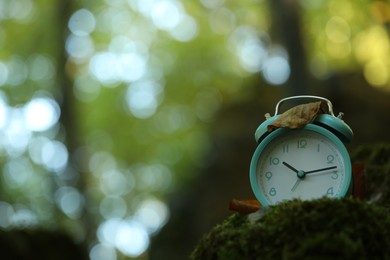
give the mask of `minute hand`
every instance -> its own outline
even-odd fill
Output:
[[[304,174],[309,174],[318,172],[334,169],[338,167],[336,166],[330,166],[332,167],[328,167],[314,170],[304,172],[306,173]]]

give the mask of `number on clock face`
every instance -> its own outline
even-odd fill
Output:
[[[345,160],[338,148],[328,137],[316,132],[302,129],[290,132],[272,140],[265,147],[261,153],[257,162],[256,174],[259,190],[263,198],[270,204],[274,204],[285,200],[289,200],[294,198],[307,199],[313,199],[325,196],[332,197],[337,197],[345,188]]]

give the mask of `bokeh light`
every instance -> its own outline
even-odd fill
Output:
[[[4,131],[4,146],[7,152],[11,156],[17,156],[22,154],[25,150],[27,146],[32,133],[30,129],[26,125],[24,118],[24,112],[22,108],[11,108],[9,111],[9,118],[8,123]]]
[[[69,217],[72,218],[76,218],[80,217],[84,204],[84,200],[82,196],[78,190],[73,187],[65,186],[63,186],[58,189],[55,193],[55,200],[57,204],[61,211]]]
[[[95,28],[96,23],[94,15],[88,10],[83,8],[73,13],[68,22],[68,26],[70,30],[74,35],[79,36],[86,36],[93,32]]]
[[[102,53],[98,53],[93,56],[90,63],[90,70],[92,74],[95,78],[101,82],[106,85],[114,85],[121,81],[128,82],[132,82],[137,80],[141,78],[146,72],[147,58],[143,55],[139,53],[134,52],[130,52],[117,54],[110,52],[104,52]]]
[[[195,19],[190,16],[186,15],[185,15],[177,25],[173,28],[169,30],[170,35],[176,40],[182,42],[188,42],[194,39],[198,34],[199,28],[198,30],[198,25]]]
[[[5,1],[1,1],[0,15],[0,19],[8,20],[9,19],[14,19],[18,21],[18,22],[27,23],[32,18],[34,11],[35,5],[34,7],[34,2],[31,0],[6,1]]]
[[[16,205],[18,206],[14,207],[14,211],[11,217],[11,225],[12,227],[25,228],[29,228],[37,225],[38,223],[38,218],[36,214],[27,207],[23,205]]]
[[[56,74],[54,65],[51,59],[45,55],[38,54],[34,54],[29,57],[28,61],[29,69],[29,77],[31,80],[43,83],[47,82],[53,79]]]
[[[182,20],[183,16],[183,9],[180,2],[167,0],[163,0],[161,1],[155,1],[148,14],[151,18],[155,26],[158,28],[167,30],[175,28]]]
[[[269,39],[267,34],[263,32],[258,32],[255,28],[248,26],[238,26],[231,35],[228,43],[229,48],[238,56],[241,66],[246,70],[253,73],[258,72],[263,68],[263,64],[268,54],[268,45],[270,44]]]
[[[106,245],[107,244],[98,244],[94,245],[90,251],[90,252],[89,256],[91,260],[115,260],[117,259],[117,255],[114,247]]]
[[[107,244],[117,248],[121,252],[126,255],[132,257],[136,257],[140,255],[145,252],[149,245],[150,241],[148,235],[144,226],[137,221],[132,219],[126,220],[114,218],[106,221],[101,224],[98,229],[98,237],[101,243]]]
[[[342,43],[349,40],[350,38],[350,34],[351,34],[349,25],[344,19],[340,17],[335,16],[328,20],[328,21],[325,27],[326,34],[329,39],[334,42],[338,43]]]
[[[152,234],[156,233],[159,229],[161,229],[168,220],[169,216],[169,211],[166,204],[156,199],[151,198],[143,201],[137,210],[136,209],[135,218],[146,227],[148,234],[152,235]]]
[[[151,81],[139,81],[141,82],[136,82],[130,85],[127,90],[126,97],[128,108],[131,114],[138,118],[147,118],[155,114],[159,103],[163,88],[159,83]]]
[[[289,77],[290,73],[290,68],[288,62],[286,58],[282,56],[275,56],[273,57],[269,57],[266,61],[264,65],[263,76],[264,74],[264,79],[269,83],[273,85],[280,85],[286,82]]]
[[[24,118],[26,127],[32,131],[45,131],[57,123],[60,116],[60,110],[58,105],[53,99],[41,97],[37,97],[39,98],[34,98],[27,103],[24,108]]]
[[[125,176],[120,172],[117,170],[110,170],[112,171],[107,171],[103,173],[100,177],[100,188],[102,192],[109,196],[118,196],[123,195],[129,191],[128,189],[127,180]]]
[[[85,60],[90,57],[93,53],[94,51],[94,43],[92,39],[88,36],[82,36],[72,35],[68,37],[66,44],[66,48],[68,55],[72,57],[75,61],[76,60],[80,61]]]
[[[6,125],[8,122],[9,118],[9,108],[7,104],[6,95],[5,97],[4,93],[0,92],[0,129],[3,129]]]
[[[7,81],[8,76],[9,72],[9,70],[6,64],[5,63],[0,61],[0,86],[4,85]]]
[[[68,160],[69,154],[68,156],[68,151],[65,145],[61,142],[54,140],[53,141],[49,141],[45,143],[42,147],[41,152],[41,157],[42,163],[45,168],[50,171],[57,171],[57,172],[62,170],[66,167]]]
[[[2,201],[0,201],[0,227],[4,229],[7,229],[11,224],[11,220],[14,213],[14,209],[13,208],[9,203]]]
[[[381,60],[373,60],[371,61],[365,65],[364,70],[364,75],[368,82],[375,86],[383,86],[387,83],[389,82],[390,78],[389,70],[387,68],[388,66]]]
[[[25,61],[22,57],[15,55],[10,58],[8,62],[7,61],[8,73],[6,83],[7,84],[12,86],[16,86],[24,83],[28,76],[28,67]]]
[[[18,157],[8,160],[3,167],[4,179],[9,187],[14,188],[18,188],[22,187],[27,184],[27,183],[32,176],[33,172],[33,167],[29,160],[27,158],[23,157]]]

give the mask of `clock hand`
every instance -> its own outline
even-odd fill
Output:
[[[296,173],[298,178],[301,179],[303,179],[305,177],[306,173],[304,171],[300,170],[298,170],[289,164],[284,161],[281,163]]]
[[[301,180],[301,178],[298,178],[291,190],[292,192],[295,191],[295,190],[300,182]]]
[[[303,171],[297,171],[297,174],[298,178],[294,184],[291,190],[293,192],[295,191],[298,186],[300,182],[305,176],[307,174],[319,172],[328,170],[337,168],[337,166],[333,166],[329,167],[313,170],[305,172]],[[289,168],[295,171],[295,168],[291,167],[291,166],[284,162],[281,162]]]
[[[289,164],[284,161],[281,163],[296,173],[300,172],[299,171]]]
[[[336,166],[330,166],[332,167],[327,167],[319,169],[308,171],[305,172],[305,174],[309,174],[318,172],[334,169],[338,167]]]
[[[298,186],[302,178],[303,179],[305,176],[305,172],[300,170],[298,170],[289,164],[284,161],[281,163],[296,173],[298,178],[297,179],[292,188],[291,191],[294,192]]]

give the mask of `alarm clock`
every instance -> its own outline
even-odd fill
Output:
[[[352,130],[341,118],[334,115],[332,103],[326,98],[315,96],[293,96],[281,100],[277,103],[274,116],[270,117],[259,126],[254,134],[258,145],[250,162],[250,183],[255,196],[262,206],[274,205],[281,202],[294,199],[309,200],[325,197],[338,198],[344,197],[352,192],[352,172],[351,161],[345,143],[349,143],[353,136]],[[284,102],[293,100],[297,101],[310,99],[319,100],[328,104],[326,113],[316,115],[312,121],[301,128],[279,128],[269,131],[267,127],[279,117],[279,108]]]

